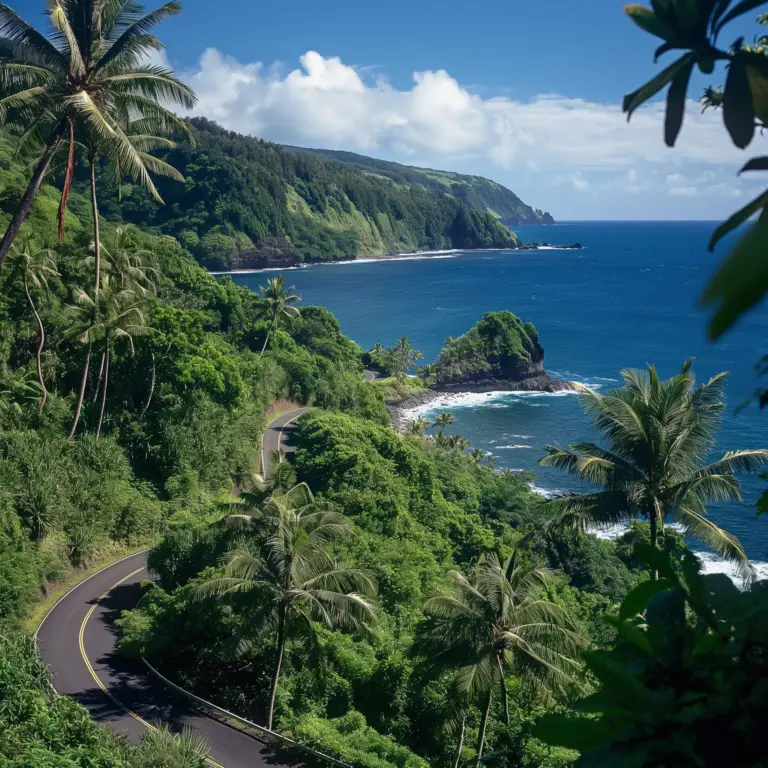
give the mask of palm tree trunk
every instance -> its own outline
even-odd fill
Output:
[[[106,352],[103,352],[101,358],[99,372],[97,380],[97,384],[93,396],[92,403],[96,403],[100,391],[102,379],[103,378]]]
[[[279,609],[278,628],[277,647],[278,655],[273,679],[268,718],[268,729],[272,731],[276,696],[283,659],[285,643],[285,626],[286,620],[285,611],[285,607],[281,605]]]
[[[504,677],[504,670],[501,656],[497,656],[497,663],[499,671],[503,705],[504,709],[505,723],[508,727],[510,724],[508,694]]]
[[[659,511],[658,504],[655,502],[650,515],[650,542],[652,547],[657,548],[659,547],[659,532],[658,528],[659,520]],[[655,568],[651,568],[651,578],[657,581],[659,577],[658,572]]]
[[[150,406],[156,386],[156,361],[154,351],[151,349],[152,362],[151,377],[149,391],[147,398],[139,418],[143,418]]]
[[[15,214],[11,220],[0,243],[0,266],[1,266],[15,238],[28,215],[33,200],[37,193],[48,170],[54,155],[61,141],[65,128],[66,123],[62,122],[53,133],[45,152],[37,165]]]
[[[274,318],[269,327],[265,340],[263,347],[261,351],[260,357],[264,357],[263,356],[267,347],[268,342],[270,335],[274,328],[275,323]]]
[[[466,714],[462,719],[460,735],[456,757],[454,764],[454,768],[459,768],[460,761],[464,743],[466,728]]]
[[[492,701],[493,694],[493,690],[491,689],[488,694],[487,704],[482,718],[478,742],[478,746],[477,750],[478,754],[477,759],[477,765],[479,768],[482,759],[485,742],[486,733]]]
[[[109,374],[110,352],[110,339],[108,334],[105,340],[106,350],[105,348],[105,355],[104,378],[102,393],[102,398],[100,412],[96,434],[96,439],[99,439],[103,423],[107,395]]]
[[[65,227],[65,216],[68,196],[71,186],[74,170],[74,130],[72,120],[68,120],[68,155],[64,182],[60,202],[58,214],[58,221],[59,227],[58,236],[60,241],[63,240]]]
[[[68,436],[69,441],[74,438],[80,417],[84,398],[88,375],[91,352],[91,344],[89,343],[88,345],[86,361],[84,369],[78,397],[74,419],[72,427]]]
[[[41,388],[42,394],[39,410],[41,413],[46,403],[48,393],[44,384],[44,380],[42,371],[41,356],[45,341],[45,332],[43,324],[35,306],[29,290],[26,273],[23,280],[26,297],[29,305],[38,325],[39,335],[39,341],[36,355],[38,379]]]
[[[91,195],[93,222],[95,259],[95,287],[94,300],[97,300],[98,294],[100,287],[100,268],[101,264],[100,255],[100,240],[99,217],[97,200],[95,170],[95,160],[91,158],[90,167],[91,189]]]

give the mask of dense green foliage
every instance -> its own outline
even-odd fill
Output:
[[[340,163],[230,132],[203,118],[191,120],[196,147],[184,140],[161,156],[184,175],[186,183],[158,180],[158,186],[166,205],[156,206],[146,191],[137,186],[123,185],[121,201],[112,178],[103,172],[99,185],[106,191],[105,217],[154,227],[177,238],[206,267],[226,269],[263,247],[297,254],[302,261],[330,261],[405,251],[456,248],[514,247],[518,239],[490,213],[472,209],[449,194],[439,194],[423,187],[399,184]]]
[[[146,733],[138,747],[130,747],[124,738],[92,722],[86,710],[72,699],[54,694],[47,671],[40,661],[33,640],[15,633],[1,631],[0,636],[0,763],[4,768],[204,768],[207,751],[201,743],[187,735],[175,736],[164,730]]]
[[[472,209],[490,212],[508,226],[539,224],[554,224],[554,220],[550,214],[526,205],[510,190],[497,183],[482,177],[408,166],[393,162],[376,159],[349,152],[290,147],[294,151],[305,152],[346,164],[374,175],[386,177],[400,185],[411,186],[420,186],[437,193],[448,193],[460,200]]]
[[[451,570],[467,568],[488,552],[512,553],[515,543],[542,521],[537,497],[530,492],[525,476],[497,473],[458,451],[445,450],[422,438],[402,437],[372,421],[338,413],[313,411],[301,420],[294,438],[298,448],[295,468],[299,480],[307,482],[319,503],[344,512],[354,533],[333,544],[332,552],[344,566],[369,571],[378,585],[377,618],[373,634],[334,631],[315,623],[312,644],[303,633],[288,637],[276,708],[276,723],[318,747],[363,766],[453,764],[460,734],[444,728],[455,720],[454,667],[434,663],[419,650],[414,640],[425,628],[424,601],[445,587]],[[160,576],[160,586],[151,589],[142,608],[124,619],[124,651],[135,654],[141,647],[156,664],[208,698],[258,719],[266,718],[275,656],[275,632],[264,630],[264,618],[272,609],[257,592],[231,595],[230,600],[199,601],[200,585],[227,574],[221,558],[253,532],[180,517],[150,556],[150,566]],[[568,610],[579,632],[600,644],[611,640],[599,617],[645,576],[622,561],[618,545],[576,533],[565,536],[557,546],[542,542],[521,556],[523,564],[547,565],[574,576],[555,576],[545,589],[558,610]],[[487,726],[491,746],[511,739],[520,753],[519,766],[565,766],[573,757],[569,752],[549,754],[530,732],[541,702],[513,664],[507,676],[509,729],[498,697]],[[482,720],[482,702],[469,701],[466,709],[465,758],[471,758]],[[258,528],[271,512],[255,516]]]
[[[523,378],[528,375],[533,366],[540,365],[543,359],[543,351],[539,343],[537,331],[531,322],[524,323],[510,311],[489,312],[468,332],[457,338],[448,339],[435,364],[424,369],[424,374],[434,377],[437,386],[455,381],[484,379],[511,380]]]
[[[742,592],[723,574],[700,576],[695,556],[685,551],[677,568],[673,559],[645,545],[637,551],[662,578],[657,582],[644,582],[624,599],[619,615],[611,620],[619,636],[614,648],[587,653],[587,664],[601,688],[576,705],[576,710],[592,717],[553,715],[545,718],[536,730],[546,741],[580,750],[583,754],[576,764],[585,768],[613,765],[653,768],[661,765],[722,767],[763,765],[765,758],[763,726],[768,710],[766,651],[768,644],[768,582],[763,581]]]

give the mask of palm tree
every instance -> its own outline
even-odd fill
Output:
[[[110,241],[100,248],[105,259],[104,269],[118,281],[121,288],[130,290],[139,296],[145,297],[156,292],[160,274],[155,265],[156,260],[153,253],[145,249],[138,248],[130,233],[119,226],[114,231]],[[95,262],[95,258],[88,258],[87,263]]]
[[[429,425],[428,421],[421,416],[409,423],[406,430],[407,434],[418,436],[423,436]]]
[[[455,419],[452,413],[447,411],[442,411],[439,415],[432,426],[439,427],[441,433],[444,431],[445,427],[454,424]]]
[[[279,276],[269,280],[266,287],[260,287],[262,304],[261,311],[269,320],[269,326],[261,352],[261,357],[265,353],[270,336],[281,319],[292,320],[300,315],[300,309],[291,305],[301,300],[301,295],[291,292],[295,290],[294,285],[286,288],[283,276]]]
[[[681,525],[687,535],[696,538],[749,571],[747,556],[737,538],[708,520],[706,505],[712,502],[741,500],[740,485],[735,473],[755,471],[768,462],[768,451],[755,449],[728,452],[715,462],[707,463],[724,410],[724,385],[727,374],[718,374],[703,385],[696,385],[691,360],[685,363],[680,373],[665,381],[660,379],[655,368],[649,365],[645,372],[629,370],[623,372],[624,387],[601,395],[582,387],[582,402],[607,447],[586,443],[564,448],[550,446],[540,464],[566,470],[601,490],[580,494],[571,494],[546,502],[554,517],[546,527],[567,524],[583,528],[624,523],[638,515],[649,520],[652,545],[656,547],[665,522],[672,519]]]
[[[486,452],[479,448],[475,448],[470,455],[473,460],[474,460],[479,466],[486,457]]]
[[[105,362],[101,404],[96,436],[98,440],[102,428],[107,396],[109,377],[109,369],[112,345],[117,341],[123,340],[128,342],[132,356],[134,352],[134,337],[148,335],[153,332],[147,324],[142,301],[137,300],[134,292],[117,286],[107,273],[102,278],[102,284],[94,299],[85,291],[79,288],[74,291],[74,304],[66,309],[74,321],[69,333],[80,343],[87,344],[89,351],[94,343],[103,342]],[[88,373],[89,361],[87,358],[77,404],[74,421],[69,437],[73,438],[79,421]]]
[[[403,335],[398,341],[393,348],[387,352],[387,361],[391,375],[395,376],[398,380],[404,379],[407,373],[417,362],[423,358],[423,354],[414,348],[408,338]]]
[[[21,131],[20,153],[37,160],[31,179],[0,244],[1,265],[62,142],[68,147],[60,216],[61,220],[73,174],[75,142],[88,140],[115,161],[121,175],[126,174],[145,185],[159,201],[160,197],[148,173],[154,164],[128,136],[125,116],[130,115],[133,130],[141,134],[190,133],[185,123],[163,105],[173,101],[190,110],[196,101],[193,91],[164,67],[146,63],[146,55],[163,47],[150,30],[160,22],[181,12],[181,4],[174,0],[145,15],[139,3],[122,0],[50,0],[45,12],[53,31],[48,36],[34,29],[7,5],[0,3],[0,123]],[[96,200],[93,194],[94,226],[99,226]]]
[[[429,657],[430,663],[457,670],[457,689],[467,703],[483,696],[483,708],[477,747],[479,765],[483,752],[488,721],[495,689],[501,692],[506,726],[510,724],[505,674],[513,673],[534,690],[549,698],[564,692],[572,684],[580,666],[574,658],[584,641],[576,632],[572,620],[563,608],[547,600],[545,594],[551,580],[551,571],[517,565],[515,555],[502,561],[497,554],[487,554],[469,577],[457,571],[450,572],[451,589],[428,597],[423,608],[430,621],[417,643],[417,649]]]
[[[39,407],[41,413],[47,400],[47,390],[44,383],[41,358],[46,339],[44,326],[33,299],[30,287],[39,290],[47,289],[47,278],[58,275],[52,252],[47,249],[31,252],[29,240],[20,248],[14,248],[9,263],[11,267],[11,273],[23,283],[27,302],[37,324],[39,337],[36,357],[38,381],[41,389],[41,397]]]
[[[260,546],[248,541],[227,555],[223,575],[201,584],[196,593],[199,600],[210,596],[223,597],[238,593],[249,593],[268,602],[270,615],[264,629],[276,631],[276,664],[273,672],[267,726],[271,731],[273,724],[275,703],[287,638],[290,632],[301,628],[313,637],[313,622],[318,621],[332,628],[366,629],[375,612],[369,598],[375,594],[375,585],[371,577],[363,571],[341,567],[326,550],[326,546],[349,533],[349,521],[339,513],[318,507],[306,485],[299,485],[287,492],[271,496],[243,527],[266,532]]]

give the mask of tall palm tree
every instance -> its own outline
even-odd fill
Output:
[[[487,726],[495,690],[500,690],[506,725],[510,722],[505,674],[513,673],[533,689],[548,698],[558,695],[572,685],[579,668],[576,656],[584,641],[577,633],[570,617],[564,609],[546,599],[546,591],[551,579],[550,571],[517,565],[515,554],[503,561],[495,554],[487,554],[469,577],[455,570],[450,573],[450,589],[427,598],[423,608],[430,621],[415,647],[429,658],[430,663],[458,671],[456,680],[459,693],[467,702],[482,699],[482,716],[477,744],[478,766],[484,750]]]
[[[268,602],[270,615],[264,629],[276,632],[276,664],[273,672],[268,717],[268,728],[272,730],[276,696],[282,667],[286,641],[291,632],[300,629],[313,636],[313,621],[321,622],[332,628],[367,629],[375,609],[369,598],[375,594],[375,585],[371,577],[363,571],[341,567],[326,550],[327,545],[349,533],[349,522],[343,515],[317,506],[307,486],[301,485],[286,493],[275,494],[254,514],[248,527],[264,532],[260,546],[249,541],[228,554],[222,576],[201,584],[196,593],[200,599],[210,596],[222,597],[237,593],[249,593]]]
[[[95,234],[94,253],[100,250],[106,259],[104,268],[116,286],[133,292],[137,297],[145,298],[155,293],[157,288],[156,283],[160,274],[156,267],[154,254],[144,249],[138,249],[130,234],[122,228],[117,227],[106,247],[99,245]],[[93,395],[94,404],[98,398],[104,374],[106,351],[102,352],[97,382]],[[95,273],[100,274],[100,260],[95,255],[86,259],[87,266],[95,266]]]
[[[399,380],[403,380],[408,372],[417,362],[423,358],[423,354],[419,351],[415,349],[407,337],[403,336],[398,341],[393,348],[387,352],[387,361],[391,374]]]
[[[455,423],[455,418],[452,413],[447,411],[442,411],[439,415],[432,426],[440,427],[440,432],[442,433],[446,427]]]
[[[88,140],[115,161],[120,173],[132,176],[160,199],[149,173],[154,162],[127,136],[126,115],[130,115],[133,128],[141,134],[189,133],[186,124],[163,105],[171,101],[190,109],[196,101],[193,91],[165,67],[147,64],[146,55],[163,47],[150,30],[162,21],[181,12],[181,4],[174,0],[147,14],[135,0],[49,0],[45,13],[53,32],[47,35],[34,29],[7,5],[0,3],[0,123],[21,130],[21,153],[38,160],[24,195],[0,243],[0,265],[4,259],[62,142],[66,143],[67,155],[61,219],[73,173],[76,142]],[[96,201],[93,195],[94,221],[99,222]]]
[[[654,367],[649,365],[646,371],[623,371],[624,387],[601,395],[582,387],[582,403],[603,440],[605,447],[590,442],[563,448],[550,446],[540,464],[565,470],[601,490],[579,494],[571,494],[546,502],[554,516],[547,527],[566,524],[582,528],[623,523],[637,516],[649,519],[651,543],[656,546],[666,520],[680,523],[687,535],[698,539],[741,566],[745,574],[750,570],[747,557],[738,539],[707,519],[707,503],[741,500],[740,485],[735,473],[755,471],[768,462],[768,451],[755,449],[726,452],[718,461],[707,463],[723,413],[725,373],[718,374],[705,384],[696,385],[691,359],[684,364],[679,374],[663,382]]]
[[[103,423],[108,389],[110,357],[113,344],[118,341],[126,341],[134,355],[134,337],[152,334],[152,330],[147,324],[142,300],[138,299],[133,291],[118,287],[109,275],[105,273],[102,277],[101,287],[94,298],[82,289],[75,289],[73,298],[75,303],[66,309],[74,321],[69,333],[80,343],[87,344],[89,349],[96,343],[103,342],[105,364],[104,371],[101,406],[96,434],[97,440],[100,435]],[[89,364],[87,358],[77,403],[74,421],[69,435],[70,439],[74,437],[82,407]]]
[[[261,357],[265,353],[270,336],[281,320],[285,319],[290,321],[300,315],[300,310],[292,305],[302,300],[300,294],[294,293],[295,287],[291,286],[286,288],[283,276],[279,276],[269,280],[266,287],[260,287],[262,305],[261,310],[263,315],[267,317],[270,322],[261,352]]]
[[[42,412],[47,399],[47,391],[44,381],[41,358],[46,339],[44,326],[34,301],[30,288],[40,290],[47,289],[47,278],[58,275],[52,252],[47,249],[32,252],[29,240],[19,248],[14,248],[9,259],[12,274],[22,282],[28,305],[38,327],[38,342],[36,358],[38,380],[41,392],[39,411]]]

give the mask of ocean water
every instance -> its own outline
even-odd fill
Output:
[[[724,252],[709,254],[706,246],[713,222],[581,222],[519,229],[522,240],[566,245],[579,241],[585,249],[506,252],[441,253],[438,257],[417,257],[396,261],[364,261],[287,271],[286,278],[303,295],[303,303],[325,305],[338,316],[343,331],[367,349],[377,342],[389,346],[404,334],[424,353],[425,362],[435,360],[446,337],[461,335],[488,311],[507,309],[536,324],[545,353],[545,367],[554,374],[604,390],[619,385],[621,369],[654,363],[664,377],[673,374],[688,357],[696,357],[695,370],[700,381],[722,370],[729,370],[728,409],[718,440],[718,450],[768,446],[768,416],[753,405],[736,412],[760,384],[753,365],[768,349],[768,311],[757,309],[716,344],[706,340],[706,312],[698,304],[704,285]],[[457,418],[453,429],[496,457],[497,466],[536,472],[535,486],[542,491],[579,490],[578,481],[558,471],[537,466],[546,446],[592,440],[596,437],[573,394],[498,394],[455,396],[430,408],[430,413],[447,406]],[[744,503],[711,507],[711,518],[740,538],[751,558],[768,560],[768,520],[755,520],[754,504],[766,481],[744,477]],[[259,273],[236,275],[235,281],[256,289],[268,276]],[[721,568],[712,558],[707,558],[709,569]]]

